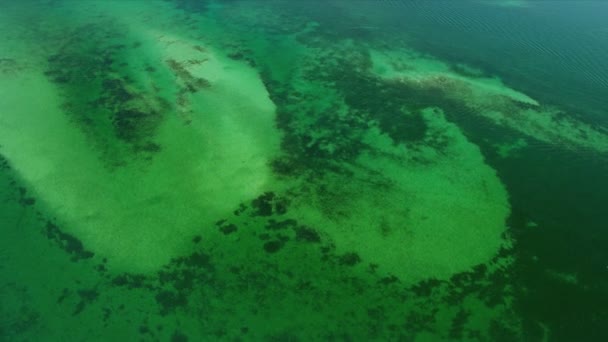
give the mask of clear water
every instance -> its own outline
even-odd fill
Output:
[[[608,3],[597,1],[253,1],[5,1],[0,1],[0,225],[0,340],[15,341],[204,341],[395,340],[402,341],[605,341],[608,336],[608,263],[606,230],[608,194],[608,23]]]

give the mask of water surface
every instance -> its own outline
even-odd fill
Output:
[[[608,94],[608,27],[603,20],[608,9],[604,2],[516,1],[186,1],[7,1],[0,1],[0,236],[0,336],[7,341],[208,340],[352,340],[601,341],[608,338],[608,264],[605,204],[608,200],[608,126],[605,99]]]

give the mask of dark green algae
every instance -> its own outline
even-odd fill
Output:
[[[115,23],[110,21],[104,24],[89,24],[80,27],[67,36],[68,43],[63,45],[56,53],[48,57],[45,75],[60,89],[64,99],[63,108],[70,118],[87,136],[91,145],[101,152],[102,159],[111,167],[120,166],[132,158],[150,158],[161,148],[153,139],[156,129],[163,119],[163,113],[170,108],[168,100],[158,95],[150,94],[138,89],[128,71],[129,65],[123,57],[126,53],[139,47],[136,43],[128,45],[123,43],[124,37]]]

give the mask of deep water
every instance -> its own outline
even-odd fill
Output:
[[[0,211],[0,341],[94,341],[123,340],[162,341],[370,341],[608,341],[608,147],[608,23],[608,3],[597,1],[472,0],[464,1],[284,1],[280,0],[46,1],[0,1]]]

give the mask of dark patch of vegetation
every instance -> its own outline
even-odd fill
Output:
[[[283,215],[287,213],[288,206],[288,202],[285,200],[278,200],[276,201],[275,202],[275,214],[279,215]]]
[[[85,289],[83,290],[78,290],[77,293],[80,299],[73,312],[72,315],[77,315],[81,313],[86,307],[89,304],[93,302],[98,298],[99,294],[99,292],[95,289]]]
[[[237,231],[238,228],[237,227],[235,224],[229,224],[227,225],[220,228],[220,229],[223,234],[228,235],[232,233]]]
[[[9,163],[7,159],[1,154],[0,155],[0,170],[9,170],[11,168]]]
[[[272,240],[272,241],[265,242],[263,246],[264,250],[268,253],[275,253],[282,249],[284,246],[285,242],[280,240]]]
[[[3,321],[0,327],[0,336],[2,336],[3,340],[12,340],[17,339],[22,336],[22,334],[40,327],[41,317],[40,313],[25,305],[15,312],[11,313],[10,321]]]
[[[353,266],[361,262],[361,258],[360,257],[357,253],[352,252],[341,255],[338,259],[338,263],[341,265],[349,266]]]
[[[240,202],[239,206],[233,213],[235,216],[239,216],[247,210],[247,206],[245,204],[241,203]]]
[[[150,334],[151,332],[150,328],[146,325],[140,325],[138,332],[143,335]]]
[[[23,68],[18,61],[12,58],[0,58],[0,74],[8,75],[13,74],[20,72]]]
[[[317,94],[303,94],[287,85],[281,84],[272,79],[271,73],[263,70],[260,74],[273,102],[277,104],[276,119],[276,126],[284,132],[281,144],[284,155],[274,160],[271,165],[275,172],[282,175],[298,175],[307,174],[320,175],[325,172],[330,171],[348,174],[348,170],[341,166],[341,162],[353,160],[365,146],[357,134],[357,128],[366,127],[364,123],[358,121],[357,117],[350,115],[338,118],[339,108],[329,108],[321,113],[303,112],[302,104],[308,101],[315,102]],[[300,127],[296,129],[301,124],[299,116],[306,115],[307,119],[314,118],[315,122],[311,123],[309,128]],[[326,138],[313,139],[311,133],[326,132]]]
[[[435,321],[435,312],[431,312],[411,311],[406,317],[405,324],[404,324],[406,331],[413,331],[417,333],[421,333],[425,331],[431,331],[433,325]]]
[[[30,206],[34,205],[36,201],[35,198],[26,196],[27,195],[27,191],[24,187],[20,186],[18,187],[17,187],[19,199],[18,198],[19,203],[23,206]]]
[[[158,293],[155,297],[156,300],[161,309],[160,314],[164,316],[175,311],[175,310],[179,308],[184,307],[188,304],[188,300],[186,296],[182,293],[167,290],[163,290]]]
[[[449,338],[455,340],[461,340],[463,336],[464,327],[467,322],[470,315],[470,312],[464,309],[460,309],[455,316],[452,321],[449,333]]]
[[[277,221],[273,219],[269,219],[265,226],[267,230],[282,230],[290,228],[293,228],[297,226],[297,221],[296,221],[292,219],[288,219],[280,221]]]
[[[229,53],[228,52],[228,57],[234,60],[244,61],[254,68],[257,64],[253,56],[253,51],[247,48],[241,48],[240,46],[236,47],[232,46],[230,47],[234,50]]]
[[[158,107],[165,103],[159,98],[147,98],[137,91],[132,79],[125,75],[119,57],[124,49],[134,47],[112,43],[118,34],[113,25],[90,24],[80,27],[66,37],[70,43],[64,44],[58,52],[47,59],[47,69],[44,74],[53,82],[57,83],[65,95],[64,110],[102,152],[112,167],[127,161],[118,161],[123,155],[124,151],[131,151],[144,154],[144,158],[148,159],[151,155],[160,150],[160,146],[151,141],[155,131],[161,120],[162,116]],[[121,144],[116,144],[116,139],[120,140]]]
[[[314,229],[307,226],[298,226],[294,228],[294,230],[296,234],[296,241],[316,243],[318,243],[322,240],[318,232]]]
[[[494,307],[503,304],[505,301],[506,288],[510,282],[509,281],[508,277],[506,277],[502,271],[495,271],[489,278],[491,284],[480,287],[482,286],[477,286],[479,289],[479,297],[490,307]]]
[[[386,286],[391,284],[398,283],[399,281],[399,280],[396,276],[392,275],[388,276],[386,276],[382,278],[379,280],[378,281],[379,284],[384,285]]]
[[[455,274],[450,278],[448,285],[448,294],[445,301],[453,305],[461,304],[466,297],[472,294],[476,294],[490,307],[494,307],[505,302],[506,286],[510,283],[508,276],[503,270],[499,269],[489,273],[486,265],[482,264],[476,266],[469,271]]]
[[[165,61],[168,65],[183,83],[185,88],[191,93],[195,93],[202,89],[210,87],[211,85],[208,80],[192,75],[186,68],[183,63],[178,62],[172,59]],[[206,62],[206,59],[200,59],[202,60],[197,60],[187,61],[191,64],[200,64]]]
[[[61,295],[58,297],[57,302],[59,304],[63,302],[71,293],[71,292],[68,288],[64,288],[62,291]]]
[[[416,296],[423,297],[428,297],[432,294],[434,289],[438,288],[443,282],[439,280],[435,279],[429,279],[420,282],[410,288],[414,293]]]
[[[209,255],[203,252],[196,252],[186,257],[177,258],[172,260],[172,264],[177,265],[183,265],[189,267],[194,267],[208,269],[213,269],[213,265],[211,263],[211,259]]]
[[[332,243],[331,243],[327,245],[324,245],[319,248],[322,255],[322,260],[324,261],[328,261],[332,256],[332,255],[335,251],[335,245]]]
[[[71,261],[78,261],[84,259],[89,259],[93,257],[94,253],[86,250],[83,245],[81,241],[72,235],[67,233],[62,232],[60,228],[51,221],[47,221],[46,226],[46,237],[51,240],[58,244],[60,248],[66,252],[71,255]]]
[[[272,201],[275,195],[274,193],[270,192],[266,192],[257,198],[252,201],[251,205],[255,209],[254,216],[268,216],[272,215]]]
[[[490,338],[492,341],[503,342],[516,341],[520,340],[517,333],[514,328],[507,326],[506,322],[502,322],[497,320],[492,320],[489,331],[490,333]]]
[[[221,220],[216,223],[216,225],[220,231],[221,232],[225,235],[228,235],[233,233],[237,231],[239,229],[238,228],[235,224],[229,223],[228,224],[226,220]]]
[[[276,173],[284,175],[293,175],[310,174],[319,176],[327,172],[333,172],[348,175],[352,173],[341,163],[353,161],[366,146],[359,135],[361,131],[352,125],[362,126],[351,115],[346,119],[336,119],[337,108],[331,108],[321,113],[307,113],[309,118],[316,118],[314,123],[310,124],[307,128],[295,130],[291,127],[291,123],[297,121],[298,117],[291,114],[291,110],[296,111],[297,103],[306,102],[307,98],[303,98],[293,103],[294,109],[286,109],[278,108],[277,113],[277,124],[284,132],[281,148],[285,153],[282,157],[275,159],[271,165]],[[323,132],[323,138],[313,138],[311,135],[315,133]]]
[[[20,201],[20,203],[26,206],[31,206],[35,204],[35,199],[30,197],[31,198],[25,198]]]
[[[102,308],[102,310],[103,315],[102,318],[102,319],[105,324],[108,321],[112,314],[112,310],[110,308],[106,307]]]
[[[105,265],[106,264],[99,264],[95,266],[95,270],[99,272],[101,274],[105,274],[103,273],[107,272],[107,269]]]
[[[197,235],[193,237],[192,242],[196,244],[200,243],[202,241],[202,237],[199,235]]]
[[[112,123],[117,137],[127,142],[137,142],[144,134],[149,132],[149,129],[145,129],[142,126],[148,125],[153,122],[160,116],[159,113],[152,111],[146,112],[135,109],[119,109],[113,114]],[[143,145],[145,146],[144,151],[150,151],[154,152],[159,150],[158,145],[148,142]]]
[[[363,67],[355,65],[350,61],[341,60],[326,79],[336,81],[336,87],[344,97],[346,104],[360,116],[374,120],[382,131],[389,135],[396,144],[420,141],[426,136],[427,125],[419,110],[427,107],[432,103],[436,103],[437,99],[431,90],[420,91],[401,82],[390,82],[379,78],[366,71],[357,71]],[[430,100],[432,96],[433,102],[420,101],[423,99]]]
[[[104,93],[100,97],[100,99],[98,103],[112,106],[119,106],[120,104],[134,99],[136,97],[127,88],[127,83],[125,79],[115,78],[106,78],[101,81],[101,88]]]
[[[111,284],[115,286],[126,287],[129,289],[152,289],[155,287],[151,284],[151,280],[147,277],[145,275],[137,274],[124,273],[116,276],[112,279]]]
[[[367,308],[367,318],[368,316],[367,328],[371,335],[379,337],[383,330],[387,320],[387,316],[384,308],[381,304],[373,307]]]
[[[171,338],[171,342],[186,342],[188,341],[188,337],[183,333],[177,330],[172,334]]]
[[[157,278],[160,285],[153,288],[157,292],[156,296],[157,302],[160,306],[160,311],[163,316],[180,307],[187,305],[190,294],[199,286],[207,283],[211,280],[214,269],[210,256],[203,251],[199,251],[188,256],[172,259],[172,261],[157,273]]]
[[[348,107],[349,113],[345,116],[339,116],[340,108],[314,109],[306,110],[302,103],[314,102],[317,94],[303,94],[288,84],[283,84],[273,79],[271,73],[262,68],[261,75],[273,101],[277,104],[276,126],[284,132],[281,144],[284,155],[272,162],[273,171],[282,175],[320,175],[327,171],[348,175],[350,171],[342,165],[354,161],[361,152],[370,149],[362,141],[362,133],[368,129],[370,124],[377,127],[391,138],[395,144],[408,144],[422,141],[442,152],[449,144],[442,136],[430,136],[426,121],[422,114],[422,110],[431,107],[441,108],[449,117],[458,116],[471,111],[465,103],[449,96],[441,83],[424,85],[403,81],[389,81],[375,76],[371,71],[371,60],[367,48],[331,49],[327,50],[307,65],[303,78],[309,81],[324,84],[330,90],[337,90]],[[301,119],[304,115],[309,123],[303,128]]]

